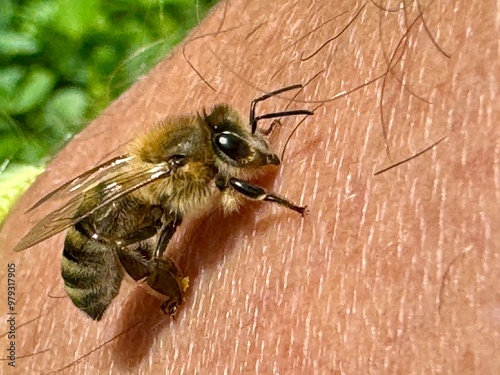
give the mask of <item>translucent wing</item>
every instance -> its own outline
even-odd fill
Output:
[[[127,154],[125,155],[119,156],[105,162],[85,172],[64,184],[45,196],[30,208],[26,213],[33,211],[44,203],[48,201],[63,199],[73,195],[77,195],[79,192],[84,191],[105,177],[109,177],[120,171],[125,165],[128,162],[135,158],[132,156]]]
[[[103,207],[132,192],[155,181],[166,178],[172,173],[171,164],[167,163],[161,163],[153,165],[142,164],[138,167],[133,168],[126,163],[122,163],[120,167],[114,167],[111,177],[109,168],[104,172],[99,170],[99,166],[92,171],[99,172],[94,176],[84,174],[57,189],[34,206],[37,207],[48,200],[65,194],[72,190],[73,196],[64,205],[47,216],[34,226],[30,232],[15,246],[14,251],[18,252],[26,249],[66,229],[92,214]],[[86,180],[80,184],[72,182],[82,178]],[[102,174],[107,175],[104,179]]]

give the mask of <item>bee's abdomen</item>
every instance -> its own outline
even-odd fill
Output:
[[[99,320],[112,300],[118,293],[123,274],[122,270],[116,261],[113,249],[89,237],[80,227],[76,226],[69,229],[65,242],[61,268],[62,276],[64,280],[66,292],[75,305],[95,320]]]

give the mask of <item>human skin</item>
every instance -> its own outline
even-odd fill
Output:
[[[394,374],[495,374],[500,371],[499,216],[500,160],[498,90],[498,12],[493,1],[441,1],[407,4],[407,9],[396,12],[396,1],[383,7],[348,1],[280,2],[236,0],[221,4],[183,45],[118,100],[61,151],[12,212],[1,230],[2,258],[16,267],[16,368],[11,372],[79,374],[167,373]],[[145,288],[127,279],[100,323],[87,318],[66,298],[60,273],[60,256],[64,235],[58,235],[26,251],[14,254],[13,247],[35,222],[56,206],[50,205],[31,216],[23,214],[29,206],[62,183],[121,151],[128,141],[166,115],[193,113],[218,102],[228,102],[246,116],[250,101],[261,93],[295,83],[306,85],[294,101],[272,98],[258,107],[261,113],[289,108],[315,110],[291,138],[277,175],[261,181],[266,187],[308,207],[310,215],[301,216],[272,204],[250,204],[234,216],[224,217],[219,209],[182,224],[167,251],[190,279],[190,288],[175,320],[171,320],[158,309],[162,301],[150,296]],[[269,138],[273,148],[279,154],[299,118],[284,118]],[[375,176],[375,172],[418,153],[442,139],[440,143],[411,160]],[[6,265],[2,264],[1,285],[7,285]],[[9,330],[5,319],[1,319],[1,333]],[[4,335],[2,349],[5,355],[8,340]]]

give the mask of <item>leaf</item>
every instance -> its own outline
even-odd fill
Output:
[[[1,0],[0,3],[0,28],[6,28],[6,27],[10,22],[12,18],[13,14],[13,9],[12,0]]]
[[[63,134],[72,133],[80,129],[83,124],[88,106],[88,99],[86,94],[82,90],[72,87],[58,90],[48,101],[44,109],[45,122],[53,127],[60,128],[59,134]]]
[[[20,114],[25,113],[44,102],[51,91],[55,83],[55,75],[50,71],[43,68],[34,68],[26,77],[23,82],[19,85],[11,98],[6,100],[3,106],[0,102],[0,109],[5,109],[6,112],[10,114]]]
[[[28,55],[32,55],[40,51],[40,47],[36,39],[32,37],[16,32],[0,31],[0,55],[11,56]]]
[[[25,69],[19,66],[7,66],[7,67],[0,69],[0,103],[5,103],[14,93],[19,83],[22,79],[25,73]]]
[[[11,158],[19,149],[21,145],[19,141],[22,141],[13,134],[9,132],[2,132],[0,135],[0,161]]]
[[[80,39],[89,29],[93,28],[98,18],[100,1],[96,0],[88,0],[84,1],[80,0],[58,0],[59,8],[56,14],[56,22],[55,27],[62,33],[70,36],[75,40]]]

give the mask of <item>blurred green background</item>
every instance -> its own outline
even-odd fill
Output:
[[[45,164],[69,139],[102,111],[105,107],[162,59],[206,14],[216,0],[114,0],[110,1],[90,0],[0,0],[0,224],[13,203],[43,169]]]

